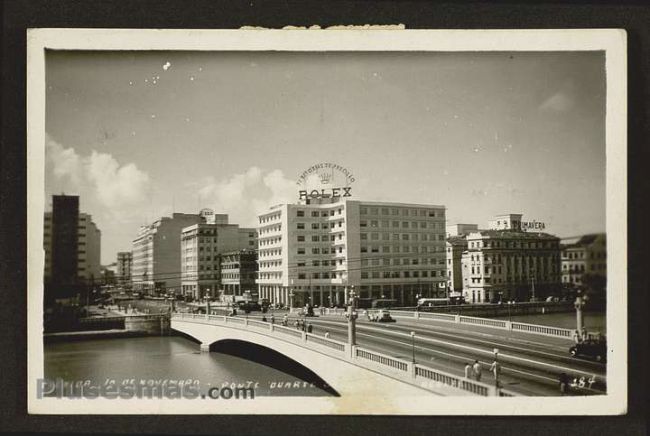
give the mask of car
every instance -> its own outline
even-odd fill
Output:
[[[606,342],[601,340],[586,340],[576,344],[569,349],[569,353],[574,357],[582,357],[595,360],[598,362],[606,362],[607,350]]]
[[[395,322],[395,319],[392,318],[388,310],[382,309],[377,312],[373,314],[372,314],[370,319],[371,321],[380,322]]]

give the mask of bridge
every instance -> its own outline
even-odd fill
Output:
[[[202,314],[174,313],[171,317],[171,328],[200,341],[200,350],[206,352],[216,348],[222,342],[234,342],[265,348],[268,352],[280,354],[323,382],[323,389],[334,395],[344,397],[356,397],[361,400],[373,395],[373,404],[377,401],[390,403],[394,401],[413,401],[422,396],[516,396],[513,392],[417,363],[412,359],[399,358],[373,350],[341,341],[256,319]]]

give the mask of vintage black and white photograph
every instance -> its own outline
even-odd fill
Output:
[[[613,414],[625,411],[626,363],[625,163],[625,36],[618,31],[488,31],[440,32],[320,30],[151,32],[144,31],[34,30],[28,66],[29,240],[29,403],[31,413],[338,414]]]

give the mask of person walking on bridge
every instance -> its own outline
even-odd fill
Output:
[[[478,381],[480,382],[482,373],[482,369],[481,365],[478,360],[475,360],[475,361],[472,367],[473,371],[474,378]]]
[[[472,367],[469,363],[465,363],[464,370],[464,374],[466,379],[471,379],[472,377]]]
[[[493,373],[495,381],[495,385],[498,389],[499,385],[499,378],[501,370],[501,366],[499,362],[495,359],[494,361],[490,367],[490,369]]]

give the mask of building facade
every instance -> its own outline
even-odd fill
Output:
[[[180,269],[181,259],[181,233],[183,228],[199,223],[204,219],[198,214],[173,213],[172,217],[162,217],[151,224],[141,227],[137,236],[133,241],[132,250],[132,260],[131,281],[133,290],[151,295],[157,295],[180,292],[181,282],[181,273]]]
[[[491,222],[492,229],[469,233],[466,237],[467,249],[462,255],[463,296],[468,303],[484,303],[500,301],[540,299],[550,295],[557,295],[560,289],[560,251],[559,238],[545,233],[526,231],[516,223],[521,221],[521,215],[517,214],[501,215]]]
[[[131,287],[131,273],[133,261],[133,257],[132,252],[117,252],[117,262],[116,281],[118,286],[129,288]]]
[[[190,296],[195,299],[206,297],[217,297],[221,290],[221,254],[242,249],[255,249],[257,244],[257,231],[253,228],[241,228],[236,224],[228,224],[228,218],[223,216],[218,222],[204,222],[183,228],[181,232],[180,245],[181,257],[179,262],[181,273],[181,291],[183,295]]]
[[[54,195],[52,203],[52,211],[44,213],[44,252],[45,256],[44,279],[46,290],[46,300],[51,302],[57,299],[69,298],[75,296],[86,288],[101,284],[102,274],[100,261],[101,249],[101,232],[93,221],[91,215],[79,212],[79,196]]]
[[[257,250],[245,249],[226,253],[220,254],[220,268],[221,284],[224,295],[241,296],[246,290],[257,295],[257,288],[256,281],[258,269],[257,256]]]
[[[562,245],[561,265],[561,282],[566,286],[576,288],[584,288],[589,285],[594,285],[589,282],[589,277],[598,277],[602,281],[606,280],[607,266],[606,239],[606,235],[603,233],[585,235],[573,241]]]
[[[430,296],[445,290],[445,210],[442,206],[326,199],[309,199],[297,204],[282,204],[259,216],[259,271],[257,283],[260,297],[275,303],[297,306],[308,304],[329,306],[346,304],[348,290],[354,287],[359,298],[389,298],[398,300],[398,304],[414,304],[419,296]]]

